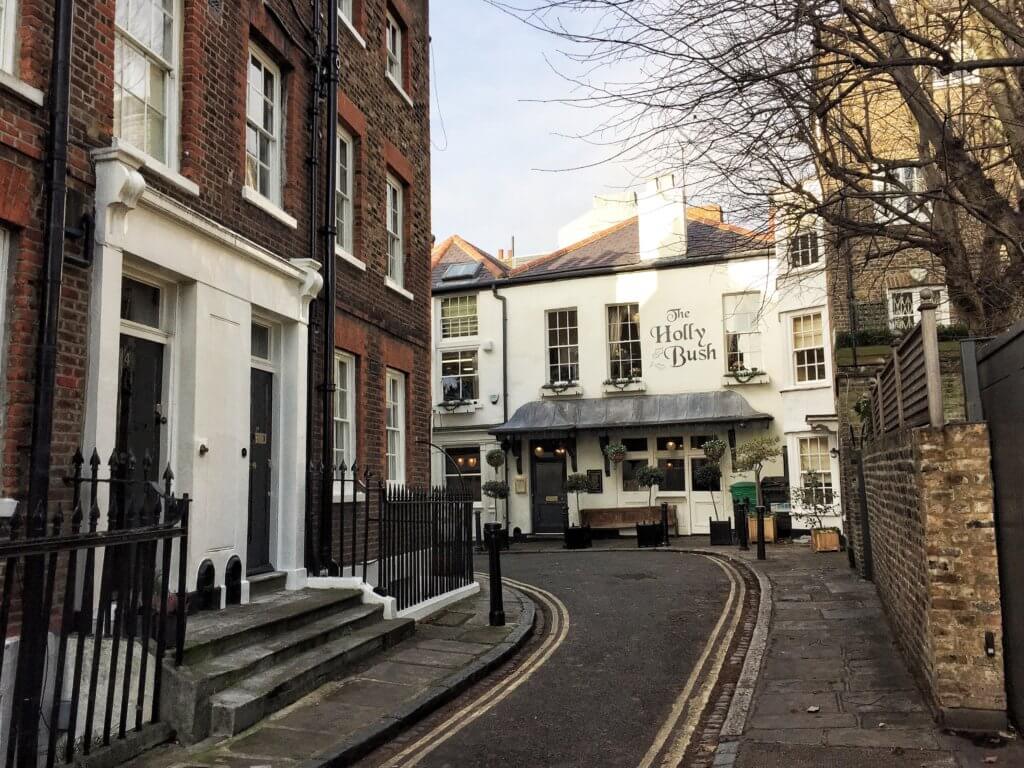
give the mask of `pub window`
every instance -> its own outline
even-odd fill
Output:
[[[645,489],[640,488],[636,475],[639,469],[648,465],[649,461],[646,459],[633,459],[627,458],[621,464],[622,469],[621,473],[622,489],[625,492],[637,492]]]
[[[681,492],[686,490],[685,471],[685,464],[683,459],[669,458],[667,459],[658,459],[658,466],[664,474],[665,480],[663,484],[659,486],[659,491],[674,492]]]
[[[476,400],[479,390],[477,359],[479,354],[474,349],[465,351],[443,352],[441,357],[442,393],[444,402]]]
[[[723,295],[723,312],[727,357],[727,371],[763,370],[761,350],[761,337],[758,321],[758,316],[761,309],[761,294],[757,292]]]
[[[547,325],[548,369],[548,382],[572,384],[578,382],[579,372],[579,359],[577,313],[575,308],[567,309],[551,310],[546,313]]]
[[[611,380],[639,379],[642,374],[638,303],[629,304],[613,305],[607,307],[607,326],[609,353],[609,372]]]
[[[719,492],[721,489],[721,480],[718,476],[709,482],[709,479],[702,476],[701,469],[707,464],[709,460],[702,457],[695,457],[691,459],[691,470],[693,481],[693,490],[699,492]]]
[[[481,471],[480,450],[479,446],[448,448],[446,452],[449,458],[445,460],[445,483],[448,488],[458,492],[462,490],[460,480],[465,483],[465,488],[471,499],[478,502],[482,500],[481,487]]]

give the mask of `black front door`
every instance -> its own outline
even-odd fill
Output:
[[[535,446],[531,446],[532,466],[532,512],[534,533],[562,533],[565,526],[565,506],[566,502],[565,481],[565,458],[554,453],[538,456],[534,450]]]
[[[272,570],[270,555],[270,537],[272,434],[273,373],[253,368],[251,374],[251,423],[249,501],[247,555],[247,573],[251,575]]]
[[[116,429],[116,448],[122,463],[130,457],[136,462],[134,468],[130,470],[124,462],[121,466],[132,478],[156,482],[161,475],[160,454],[162,425],[166,422],[163,412],[162,393],[164,344],[122,334],[120,338],[119,381]],[[127,505],[135,506],[141,502],[144,491],[143,486],[132,484],[118,502],[118,525]]]

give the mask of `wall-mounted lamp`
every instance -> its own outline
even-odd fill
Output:
[[[829,454],[832,459],[838,459],[840,455],[840,451],[834,447],[830,449]]]
[[[544,448],[539,445],[535,447],[534,451],[535,455],[539,457],[544,455]]]
[[[676,442],[671,440],[666,443],[666,446],[669,451],[676,450],[677,446]]]

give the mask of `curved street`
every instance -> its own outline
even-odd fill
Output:
[[[534,638],[509,668],[475,687],[402,738],[363,760],[365,766],[566,766],[643,766],[679,763],[714,680],[713,672],[721,662],[742,606],[743,582],[715,560],[700,555],[662,552],[611,551],[506,554],[502,559],[503,577],[540,589],[531,595],[545,611]]]

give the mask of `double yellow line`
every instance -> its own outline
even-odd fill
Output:
[[[551,656],[565,640],[569,629],[569,613],[563,602],[549,592],[515,580],[504,578],[503,582],[523,592],[548,609],[551,620],[551,624],[541,645],[531,653],[520,668],[451,716],[384,764],[381,768],[410,768],[417,765],[434,750],[460,731],[493,708],[529,679]]]
[[[726,604],[698,660],[638,768],[651,768],[656,764],[662,768],[677,768],[681,763],[716,683],[742,615],[746,591],[745,582],[735,567],[723,559],[703,555],[720,567],[729,579],[730,589]],[[540,646],[532,652],[519,669],[463,707],[385,763],[380,768],[411,768],[417,765],[434,750],[504,700],[531,677],[558,649],[565,640],[569,630],[569,613],[562,601],[549,592],[519,581],[505,578],[505,583],[525,593],[548,610],[552,622]]]

